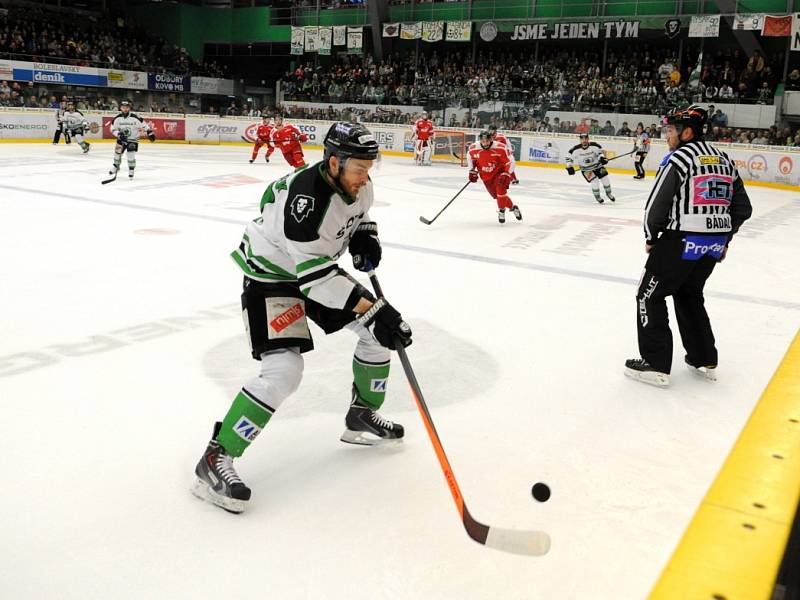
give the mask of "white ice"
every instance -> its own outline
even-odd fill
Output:
[[[798,194],[750,186],[754,215],[708,283],[707,303],[720,350],[719,382],[701,381],[685,370],[677,330],[671,388],[652,388],[622,377],[624,359],[637,356],[634,293],[645,258],[640,217],[651,182],[612,173],[617,203],[596,204],[586,183],[560,169],[519,168],[521,183],[509,192],[522,208],[525,221],[497,224],[493,201],[474,184],[430,227],[417,218],[433,216],[466,181],[466,170],[454,165],[413,166],[410,159],[386,158],[374,177],[384,258],[378,271],[385,293],[415,329],[410,356],[468,506],[476,519],[497,527],[547,530],[553,541],[550,553],[537,559],[501,553],[470,541],[463,529],[398,362],[382,414],[405,424],[407,435],[399,449],[352,447],[338,442],[349,397],[353,338],[347,331],[327,338],[317,329],[302,385],[237,464],[254,495],[245,515],[230,515],[189,495],[194,466],[240,385],[258,369],[249,352],[238,308],[241,275],[227,254],[238,246],[245,221],[254,218],[265,183],[288,171],[281,157],[248,165],[250,148],[142,144],[135,178],[101,186],[112,160],[112,146],[96,143],[85,157],[75,145],[0,145],[0,396],[3,413],[0,442],[0,597],[19,599],[152,599],[156,598],[636,600],[646,598],[797,329],[800,303]],[[531,485],[540,480],[550,484],[553,497],[543,504],[531,498]]]

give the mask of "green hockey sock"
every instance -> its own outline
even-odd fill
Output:
[[[222,423],[221,429],[216,439],[224,448],[228,454],[234,457],[240,457],[246,449],[266,425],[274,413],[267,405],[257,399],[243,387],[235,398]]]
[[[380,363],[371,363],[363,362],[354,356],[353,363],[354,384],[360,400],[363,404],[374,410],[378,410],[383,404],[387,387],[387,383],[390,367],[390,362]]]

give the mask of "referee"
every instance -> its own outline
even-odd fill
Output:
[[[625,374],[634,379],[657,386],[668,386],[672,360],[672,335],[668,322],[666,297],[672,295],[687,366],[695,373],[710,380],[715,380],[718,355],[709,319],[704,306],[703,289],[717,262],[725,259],[731,238],[752,214],[751,204],[735,165],[726,154],[704,141],[703,134],[707,119],[707,110],[694,105],[663,118],[663,124],[669,151],[662,161],[645,208],[644,227],[648,257],[637,293],[637,324],[640,358],[626,360]]]

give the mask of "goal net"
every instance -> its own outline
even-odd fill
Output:
[[[465,132],[455,131],[440,131],[436,132],[434,140],[434,148],[431,157],[432,161],[449,162],[466,166],[466,157],[468,140]]]

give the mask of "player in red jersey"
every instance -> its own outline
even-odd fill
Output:
[[[434,125],[428,117],[427,112],[423,112],[422,117],[415,122],[413,129],[413,138],[415,141],[415,161],[417,165],[430,165],[435,135]]]
[[[269,157],[274,151],[274,146],[270,140],[271,134],[273,130],[273,124],[270,123],[269,117],[265,116],[262,119],[262,124],[258,126],[256,134],[256,140],[249,163],[253,163],[257,157],[260,149],[263,145],[267,145],[267,152],[265,158],[266,162],[269,162]]]
[[[506,146],[508,152],[509,160],[511,164],[510,170],[510,174],[512,178],[512,184],[515,185],[519,183],[519,181],[516,175],[516,166],[513,151],[513,147],[504,134],[497,132],[497,125],[490,125],[488,128],[492,135],[494,140]]]
[[[275,123],[271,136],[271,140],[274,144],[282,153],[287,162],[296,169],[306,166],[302,149],[301,142],[308,142],[308,136],[304,134],[294,125],[288,123],[284,124],[282,115],[276,115],[274,119]]]
[[[521,210],[511,200],[507,194],[508,188],[512,180],[510,172],[511,165],[507,149],[504,145],[494,141],[490,131],[485,130],[480,133],[479,140],[470,145],[468,152],[469,182],[477,182],[479,176],[490,195],[497,200],[498,212],[498,221],[505,224],[505,212],[508,208],[513,212],[517,220],[522,220]]]

